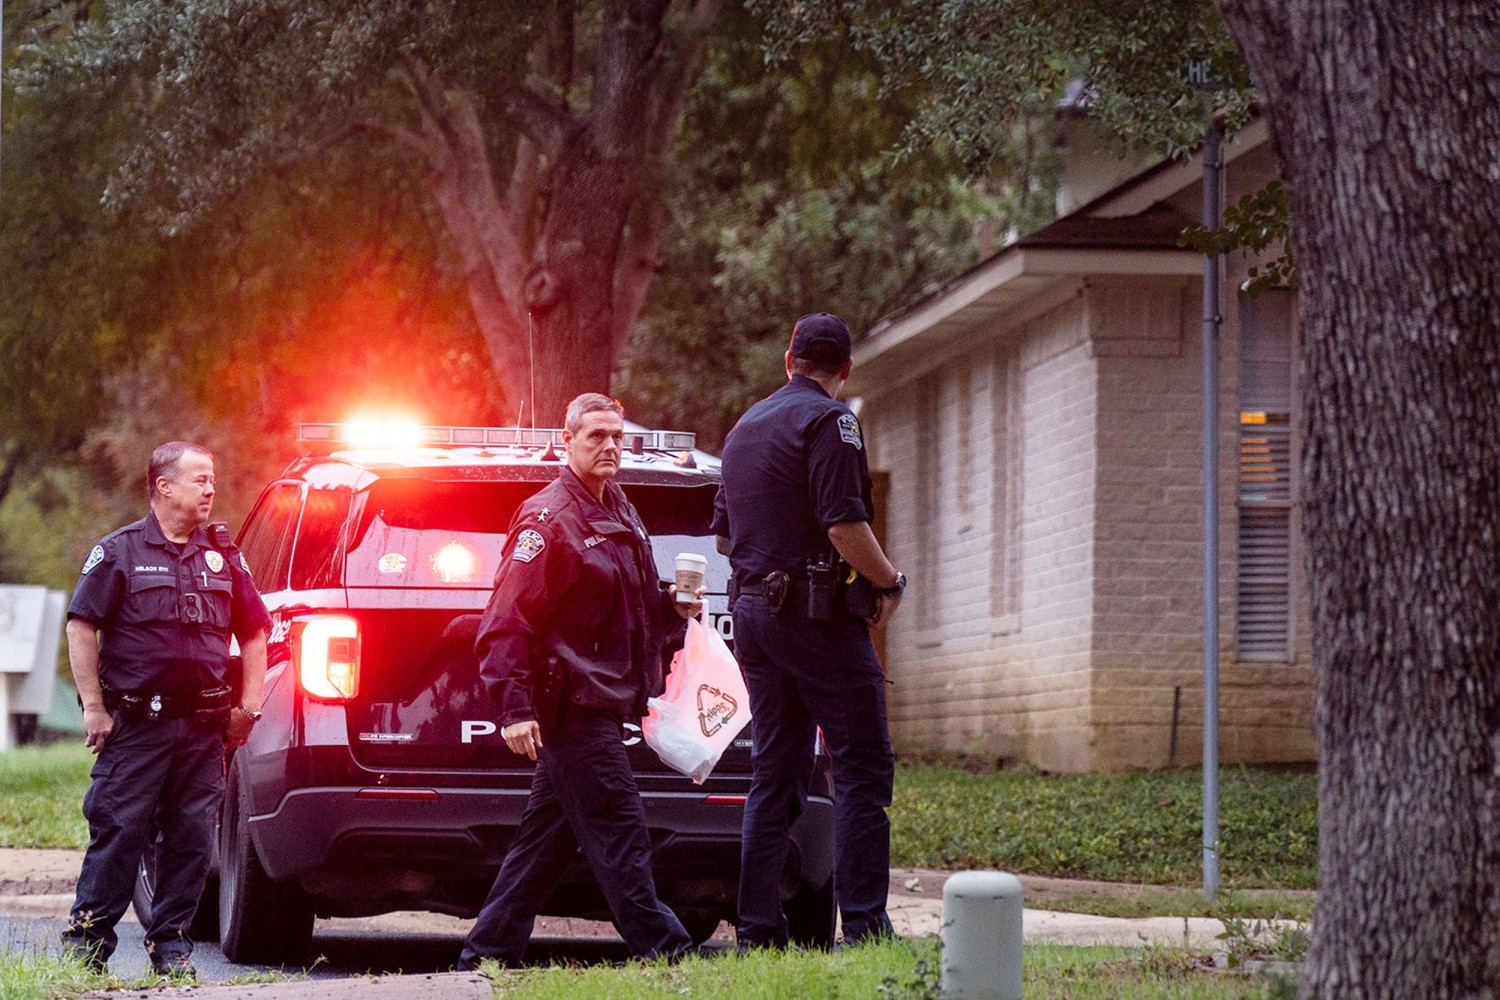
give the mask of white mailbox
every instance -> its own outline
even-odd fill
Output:
[[[56,681],[57,655],[62,634],[67,594],[40,586],[18,585],[0,585],[0,751],[17,745],[17,716],[39,717],[50,712]]]

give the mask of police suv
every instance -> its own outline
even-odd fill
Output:
[[[474,641],[512,516],[520,503],[556,476],[564,461],[559,429],[412,427],[405,443],[355,442],[353,424],[303,424],[298,435],[305,452],[262,492],[238,539],[273,618],[262,718],[230,761],[218,835],[217,880],[204,895],[196,927],[211,930],[215,912],[224,955],[234,962],[297,963],[309,954],[314,918],[424,909],[467,917],[477,914],[525,807],[534,764],[506,749],[478,671]],[[657,890],[699,942],[735,913],[743,806],[751,771],[750,729],[745,730],[701,787],[663,765],[630,722],[621,731],[641,793],[654,847]],[[719,460],[696,449],[692,433],[628,428],[617,478],[651,531],[660,577],[669,580],[679,550],[707,555],[708,607],[714,627],[733,639],[725,601],[729,564],[716,551],[709,529]],[[807,808],[798,820],[781,889],[794,939],[809,945],[830,945],[834,931],[831,778],[827,756],[820,751]],[[607,908],[580,854],[543,913],[608,920]],[[156,875],[154,852],[148,852],[136,890],[137,909],[149,908]]]

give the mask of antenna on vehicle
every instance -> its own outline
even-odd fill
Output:
[[[536,397],[535,382],[535,364],[533,338],[533,321],[532,312],[528,309],[527,317],[528,321],[528,355],[530,371],[530,397],[533,403],[531,424],[533,431],[535,428],[535,402]]]

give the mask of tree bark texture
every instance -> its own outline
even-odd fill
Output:
[[[434,200],[461,259],[474,312],[508,404],[538,426],[559,426],[566,403],[580,391],[608,391],[615,361],[636,322],[657,267],[657,253],[665,217],[658,194],[689,88],[701,67],[708,33],[723,0],[618,0],[607,4],[597,45],[587,111],[574,111],[568,100],[575,60],[572,5],[559,3],[554,28],[537,43],[526,82],[497,81],[489,98],[519,136],[504,191],[497,185],[473,94],[447,86],[414,60],[403,68],[421,113],[419,129],[405,134],[404,144],[421,152]]]
[[[1303,489],[1316,669],[1320,844],[1319,891],[1303,994],[1331,998],[1500,997],[1500,445],[1500,5],[1492,0],[1216,0],[1260,87],[1287,184],[1300,287],[1304,414]]]

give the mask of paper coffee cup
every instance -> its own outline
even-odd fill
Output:
[[[675,597],[677,602],[687,604],[696,600],[695,593],[703,583],[707,560],[705,556],[694,553],[679,553],[675,558],[675,582],[677,590]]]

